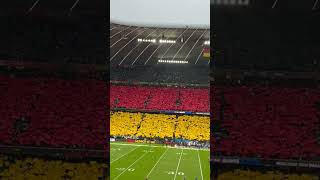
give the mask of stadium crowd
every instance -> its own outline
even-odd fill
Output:
[[[180,138],[189,140],[208,141],[210,137],[210,118],[202,116],[176,115],[155,114],[143,113],[116,112],[115,112],[111,112],[111,117],[110,136],[124,136],[152,138]]]
[[[116,81],[121,81],[142,82],[165,83],[177,83],[182,84],[180,83],[193,84],[208,84],[209,82],[208,80],[209,68],[205,67],[197,67],[195,66],[191,67],[171,64],[167,66],[165,65],[141,66],[112,66],[110,74],[110,79]]]
[[[304,173],[302,174],[298,174],[292,173],[288,174],[278,171],[267,171],[267,172],[248,170],[236,169],[234,170],[221,173],[218,177],[217,180],[251,180],[285,180],[283,179],[290,180],[319,180],[319,176]]]
[[[111,97],[110,102],[111,108],[122,107],[130,109],[151,110],[180,110],[198,112],[209,112],[209,91],[206,87],[205,89],[201,88],[184,88],[172,87],[138,86],[123,86],[111,85],[110,90]]]
[[[7,156],[2,155],[0,158],[0,179],[7,180],[42,180],[46,179],[55,180],[92,180],[97,180],[105,178],[106,174],[106,170],[109,166],[105,163],[102,163],[94,161],[84,162],[70,162],[59,160],[51,160],[36,158],[25,158],[19,159]]]
[[[238,156],[248,156],[265,158],[298,159],[312,159],[320,156],[320,133],[319,110],[320,94],[317,88],[286,87],[269,85],[270,86],[256,85],[243,85],[241,86],[216,86],[213,101],[214,105],[215,123],[220,128],[213,131],[216,136],[220,136],[213,139],[215,147],[214,151],[218,154]]]
[[[91,79],[72,79],[40,78],[30,77],[26,78],[0,75],[0,111],[1,115],[0,122],[0,140],[1,144],[12,145],[26,145],[39,146],[62,147],[71,147],[102,148],[106,146],[106,133],[105,120],[100,117],[105,117],[105,103],[107,88],[104,82]]]

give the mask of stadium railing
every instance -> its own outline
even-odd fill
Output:
[[[183,111],[177,111],[171,110],[173,111],[169,110],[168,111],[158,110],[146,110],[136,109],[120,108],[114,108],[110,109],[113,111],[117,111],[132,112],[139,112],[148,113],[165,114],[177,114],[194,115],[203,115],[208,116],[211,114],[208,112],[199,112]]]
[[[125,85],[139,85],[152,86],[156,86],[173,87],[191,87],[204,88],[208,88],[209,86],[209,84],[200,84],[178,83],[170,83],[152,82],[136,82],[124,81],[120,81],[110,80],[111,85],[112,84]]]
[[[261,158],[245,157],[241,157],[221,156],[211,156],[211,161],[212,163],[221,164],[238,165],[242,166],[255,167],[284,167],[309,168],[320,169],[320,161],[312,161],[300,160],[280,159],[271,159]]]
[[[61,159],[76,160],[99,160],[104,161],[110,159],[107,155],[107,151],[106,150],[96,149],[74,148],[60,148],[48,147],[30,146],[26,146],[18,145],[20,146],[10,145],[0,145],[0,154],[17,155],[25,155],[41,157],[48,157]]]

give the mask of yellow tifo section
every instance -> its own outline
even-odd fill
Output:
[[[179,116],[178,119],[176,129],[176,134],[175,132],[176,137],[181,137],[185,139],[190,139],[205,140],[209,140],[210,136],[210,117],[198,116],[195,119],[195,116]]]
[[[88,163],[73,163],[57,160],[45,160],[34,158],[28,158],[21,160],[9,161],[7,157],[3,156],[4,157],[0,157],[0,179],[3,180],[61,180],[65,179],[72,180],[96,180],[103,175],[103,168],[109,167],[106,164],[98,163],[93,161]]]
[[[174,134],[176,138],[182,138],[190,140],[209,140],[210,136],[210,117],[187,115],[178,116],[176,115],[154,114],[146,113],[115,112],[111,112],[110,135],[115,136],[137,136],[151,138],[159,137],[162,138],[172,138]]]
[[[284,174],[280,172],[274,171],[269,171],[265,173],[263,173],[258,171],[244,170],[240,170],[239,169],[232,171],[223,173],[218,176],[218,180],[318,180],[320,179],[316,176],[305,174],[297,175],[299,174]]]
[[[110,135],[135,135],[137,132],[139,124],[140,126],[141,121],[142,113],[133,113],[115,112],[111,112],[110,121]]]
[[[176,118],[175,115],[152,114],[145,114],[145,116],[142,121],[140,127],[137,132],[135,136],[148,137],[154,138],[158,137],[163,138],[168,137],[172,137],[174,132],[175,126],[175,122]]]

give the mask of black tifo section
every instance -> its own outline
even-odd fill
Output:
[[[70,16],[93,17],[93,16],[106,18],[105,24],[107,24],[109,15],[108,8],[109,1],[91,0],[92,1],[82,0],[78,0],[80,1],[74,0],[39,0],[37,3],[37,0],[26,0],[22,1],[18,0],[6,0],[1,3],[0,10],[0,16],[43,16],[41,17],[48,16],[58,16],[63,17]]]
[[[3,25],[0,29],[0,36],[1,40],[0,45],[0,60],[12,60],[39,62],[72,63],[91,64],[105,64],[106,60],[106,48],[105,25],[102,25],[103,20],[93,17],[82,18],[64,17],[58,17],[18,16],[12,17],[0,17],[0,21]]]
[[[106,63],[107,38],[109,15],[107,5],[109,1],[101,1],[95,0],[91,1],[81,0],[58,0],[54,1],[48,0],[27,0],[25,1],[13,0],[2,2],[0,8],[0,21],[1,25],[0,32],[0,60],[15,60],[40,62],[73,63],[102,64]]]
[[[212,65],[218,68],[233,68],[271,70],[308,71],[313,70],[314,65],[319,63],[320,59],[320,38],[319,34],[320,30],[319,21],[318,5],[316,9],[312,10],[314,1],[287,1],[279,0],[277,4],[272,8],[274,1],[255,1],[251,0],[249,6],[231,6],[211,5],[211,17],[212,34],[211,38],[212,46],[213,61]]]
[[[206,85],[209,83],[208,78],[209,70],[208,66],[198,66],[175,64],[157,64],[159,65],[145,66],[126,67],[122,66],[111,66],[110,71],[110,79],[114,81],[119,81],[140,82],[164,83],[178,83],[197,84]]]

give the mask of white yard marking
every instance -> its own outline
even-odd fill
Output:
[[[126,155],[130,153],[139,147],[135,147],[137,148],[134,148],[130,151],[124,154],[118,158],[110,162],[110,164],[116,161]]]
[[[121,175],[129,169],[136,163],[141,159],[147,154],[149,153],[145,152],[142,156],[135,161],[121,173],[113,179],[115,180],[118,179]]]
[[[149,176],[157,165],[160,161],[164,155],[165,155],[168,150],[168,147],[163,154],[161,156],[153,167],[148,174],[147,177],[149,177]]]
[[[181,159],[183,152],[184,149],[183,148],[178,162],[178,163],[176,171],[174,178],[174,180],[176,179],[177,174],[181,160]]]
[[[111,152],[114,157],[118,157],[119,154],[121,157],[122,152],[121,154],[122,150],[121,152],[120,147],[118,151],[117,149],[118,148],[112,148],[110,149],[110,153],[111,155]]]
[[[202,180],[203,180],[203,176],[202,169],[201,162],[199,154],[199,150],[198,152],[198,156],[200,168],[201,176]]]

